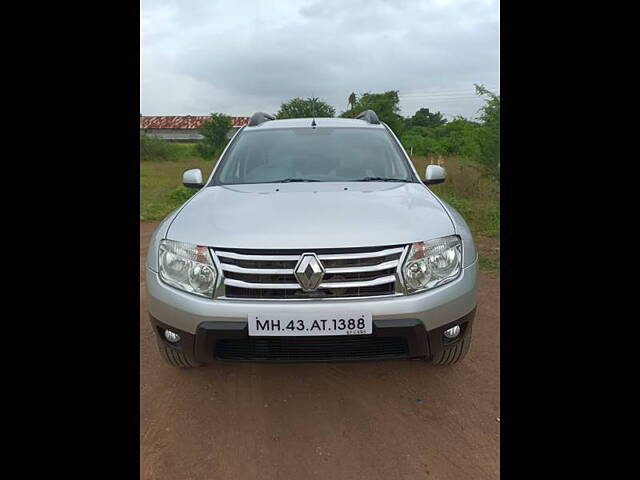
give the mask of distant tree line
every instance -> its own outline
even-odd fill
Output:
[[[406,150],[415,156],[452,155],[467,157],[484,165],[491,174],[499,175],[500,147],[500,96],[493,93],[481,85],[475,85],[476,94],[482,97],[485,102],[476,121],[459,116],[447,121],[441,112],[431,112],[429,108],[419,108],[412,117],[403,117],[400,113],[398,90],[379,93],[350,94],[347,102],[348,108],[338,116],[344,118],[354,118],[365,110],[374,110],[380,119],[387,124],[401,141]],[[227,143],[227,135],[232,126],[230,117],[220,113],[213,113],[208,121],[204,123],[201,132],[205,138],[198,147],[199,153],[206,158],[218,155]],[[313,96],[305,99],[298,97],[282,103],[276,115],[277,119],[296,118],[323,118],[336,116],[336,110],[330,105],[319,98]]]
[[[483,164],[491,174],[499,175],[500,147],[500,97],[491,92],[481,85],[475,85],[476,93],[484,98],[485,104],[480,110],[479,119],[475,121],[459,116],[450,121],[446,120],[441,112],[432,112],[427,108],[419,108],[412,117],[403,117],[400,113],[398,90],[381,93],[366,93],[359,96],[351,94],[348,101],[349,109],[342,113],[340,117],[353,118],[363,111],[371,109],[376,112],[381,121],[385,122],[396,134],[407,151],[416,156],[455,155],[466,157]]]

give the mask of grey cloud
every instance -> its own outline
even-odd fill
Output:
[[[340,111],[346,107],[346,98],[352,90],[359,93],[400,89],[404,114],[409,115],[422,105],[452,115],[473,116],[480,104],[473,96],[473,82],[499,88],[499,30],[497,2],[441,2],[329,1],[306,3],[279,1],[267,8],[261,3],[232,3],[196,1],[186,3],[146,1],[142,3],[141,110],[144,114],[204,114],[218,110],[235,115],[247,115],[256,110],[276,111],[281,103],[292,97],[315,95],[322,97]],[[447,97],[432,92],[457,90]]]

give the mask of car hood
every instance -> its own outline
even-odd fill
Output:
[[[254,249],[309,249],[378,246],[410,243],[453,234],[455,227],[441,204],[425,186],[416,183],[348,182],[337,183],[260,184],[206,187],[196,194],[178,214],[168,229],[166,238],[205,246]]]

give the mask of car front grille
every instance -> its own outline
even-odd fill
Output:
[[[214,348],[214,356],[219,359],[241,361],[326,361],[403,358],[408,357],[408,345],[406,339],[401,337],[349,336],[343,337],[330,337],[264,338],[229,339],[218,340]]]
[[[396,294],[397,270],[405,246],[394,246],[334,249],[284,250],[246,250],[212,249],[220,264],[224,278],[224,298],[261,299],[350,298],[391,295]],[[318,288],[312,291],[304,291],[295,277],[294,270],[303,253],[315,253],[325,269],[325,273]]]

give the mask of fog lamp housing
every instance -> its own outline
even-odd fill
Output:
[[[172,343],[176,343],[180,341],[181,339],[180,335],[176,333],[169,330],[165,330],[164,332],[164,336],[168,341]]]
[[[448,329],[443,332],[443,334],[446,338],[451,339],[456,338],[460,333],[460,327],[459,325],[455,325],[455,326]]]

